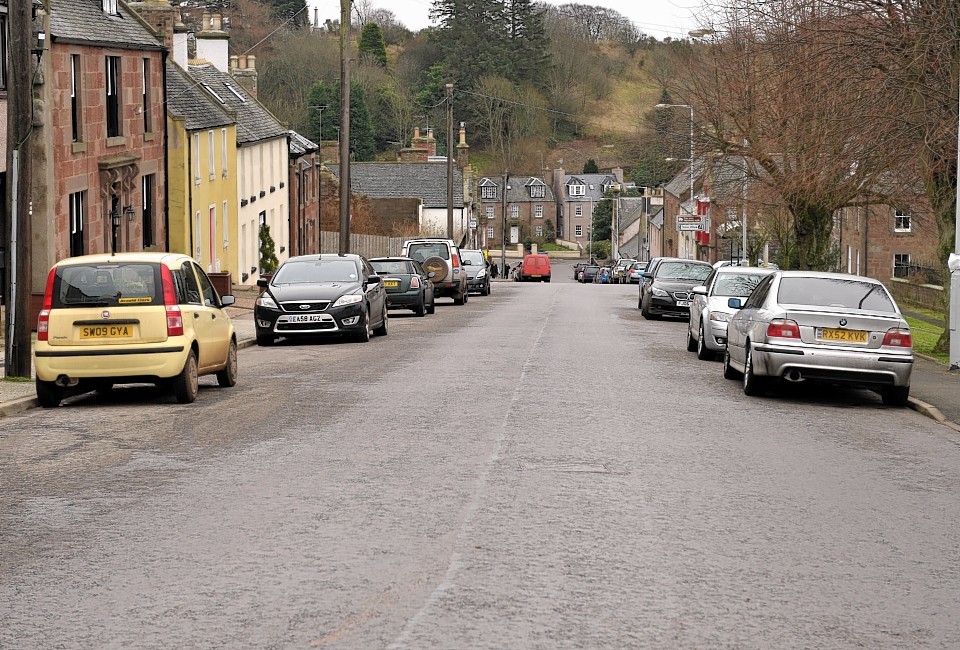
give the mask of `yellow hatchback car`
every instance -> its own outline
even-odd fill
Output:
[[[42,407],[56,407],[68,393],[94,389],[107,390],[117,383],[151,383],[173,392],[179,403],[191,403],[198,397],[198,376],[215,373],[220,387],[234,387],[238,378],[236,333],[224,307],[236,302],[232,295],[219,296],[206,274],[190,256],[170,253],[120,253],[74,257],[60,261],[49,271],[34,351],[37,396]]]

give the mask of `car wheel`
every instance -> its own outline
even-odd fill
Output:
[[[909,395],[910,387],[908,386],[900,387],[894,386],[892,387],[888,387],[882,390],[881,395],[883,403],[888,406],[898,407],[902,407],[907,404]]]
[[[466,303],[466,293],[455,294],[453,298],[455,305],[462,305]]]
[[[262,347],[271,346],[275,340],[273,336],[268,334],[260,335],[262,334],[256,334],[256,342],[258,346],[264,346]]]
[[[182,370],[173,380],[173,393],[178,403],[187,404],[194,402],[199,392],[197,361],[195,353],[191,350],[188,354]]]
[[[384,307],[382,317],[381,325],[374,330],[374,334],[378,336],[384,336],[388,335],[388,315],[386,307]]]
[[[236,386],[238,375],[237,348],[235,341],[231,341],[227,357],[226,364],[223,370],[217,372],[216,376],[219,386],[224,388]]]
[[[693,338],[691,329],[688,324],[687,339],[687,351],[694,352],[697,348],[697,341]]]
[[[488,296],[491,295],[491,283],[488,281],[486,285],[484,295]]]
[[[354,340],[358,342],[365,343],[370,341],[372,337],[372,325],[369,310],[366,311],[364,325],[362,330],[354,335]]]
[[[38,379],[36,381],[36,391],[39,404],[44,408],[53,408],[59,406],[64,394],[64,390],[53,382],[42,381]]]
[[[425,316],[427,312],[427,308],[425,302],[425,297],[422,296],[420,301],[413,310],[416,316],[421,317]]]
[[[698,332],[698,338],[696,348],[697,358],[702,361],[711,360],[713,359],[713,353],[705,344],[705,336],[703,322],[701,321]]]
[[[738,379],[741,377],[741,373],[733,368],[730,364],[730,354],[729,349],[724,350],[723,365],[723,377],[732,380]]]
[[[767,385],[766,378],[762,378],[755,375],[754,370],[752,348],[747,344],[744,366],[743,381],[743,391],[745,395],[760,397],[766,393]]]

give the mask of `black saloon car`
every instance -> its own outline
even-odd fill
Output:
[[[685,318],[689,318],[689,308],[693,296],[692,291],[693,287],[701,285],[714,268],[707,262],[677,258],[661,258],[652,271],[647,271],[642,276],[646,281],[641,284],[638,306],[646,319],[657,319],[664,315]]]
[[[434,274],[426,272],[417,260],[404,257],[383,257],[369,259],[370,264],[383,279],[388,309],[411,309],[418,316],[423,316],[428,313],[433,314],[435,310],[434,284],[430,281]]]
[[[270,346],[277,337],[288,337],[342,334],[362,342],[368,341],[373,334],[386,335],[388,327],[386,296],[383,280],[363,257],[353,254],[316,254],[288,258],[277,270],[270,280],[260,279],[257,284],[265,289],[255,303],[254,314],[257,344]]]

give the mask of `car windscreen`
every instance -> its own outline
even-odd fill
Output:
[[[477,251],[461,251],[461,257],[464,262],[469,261],[472,266],[485,266],[486,261],[481,252]]]
[[[439,257],[445,260],[449,259],[449,249],[446,245],[438,243],[417,243],[409,245],[408,256],[422,263],[432,257]]]
[[[895,312],[896,308],[882,285],[877,283],[844,278],[790,277],[783,277],[780,282],[778,293],[778,303],[784,304],[833,307],[890,312]]]
[[[760,281],[765,276],[757,273],[720,273],[717,278],[712,291],[712,296],[731,297],[745,297],[749,296]]]
[[[389,274],[415,274],[416,272],[411,262],[399,260],[400,261],[371,261],[370,264],[379,275]]]
[[[158,264],[145,262],[125,262],[123,263],[85,264],[68,265],[60,268],[57,289],[52,298],[52,306],[56,308],[94,306],[163,305],[163,299]]]
[[[357,266],[352,260],[338,260],[305,260],[287,261],[277,271],[272,281],[273,285],[288,284],[335,282],[358,282],[359,278]]]
[[[712,270],[711,266],[707,264],[683,262],[662,262],[656,270],[656,278],[666,280],[689,280],[694,281],[706,279]]]

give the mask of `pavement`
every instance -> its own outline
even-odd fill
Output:
[[[911,380],[909,407],[960,433],[960,373],[949,372],[946,366],[929,357],[916,355]],[[227,308],[237,334],[239,350],[255,344],[255,330],[252,313],[254,302],[259,294],[259,288],[234,287],[235,305]],[[38,406],[35,389],[33,381],[12,381],[0,380],[0,417],[17,413]],[[0,350],[0,378],[4,373],[3,362],[5,350],[5,344]],[[911,316],[926,318],[922,315],[911,312]],[[501,278],[496,282],[508,281]]]

